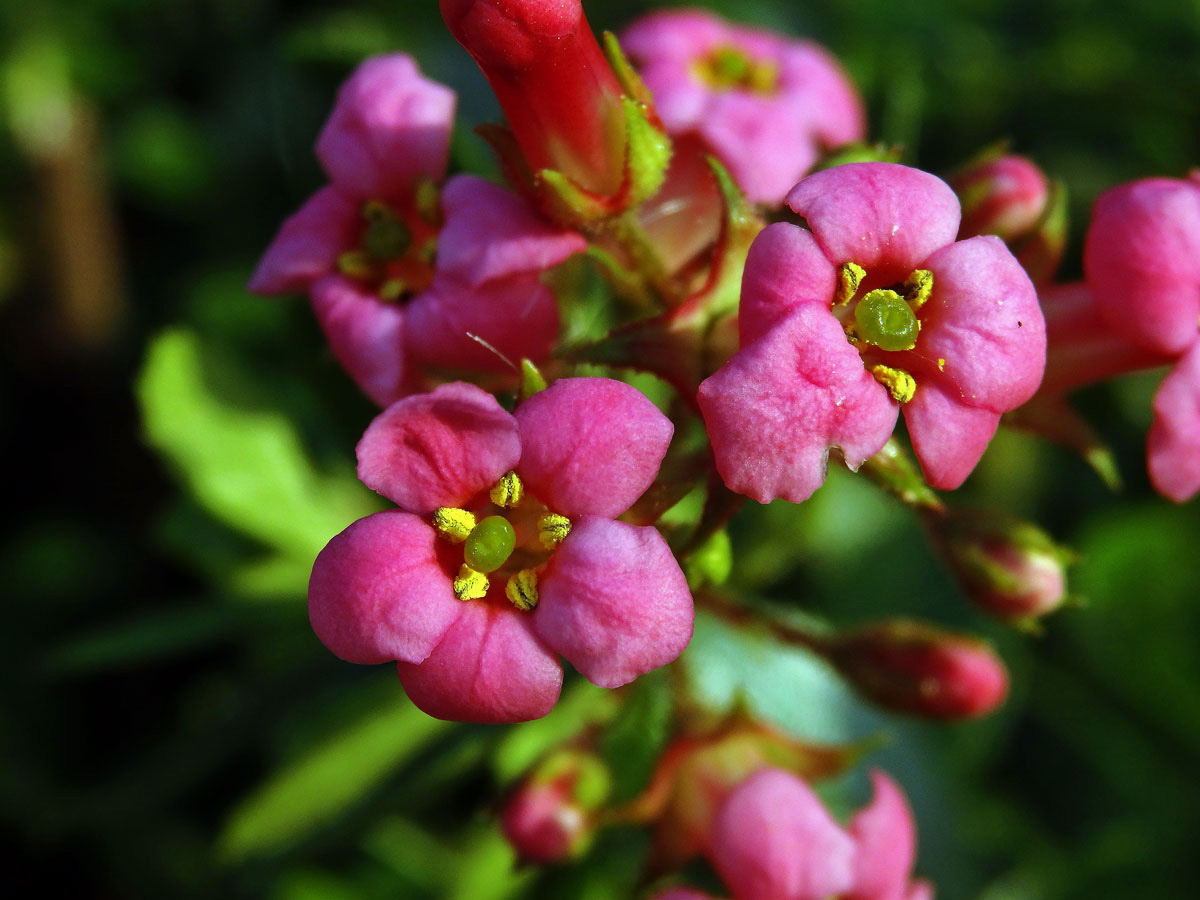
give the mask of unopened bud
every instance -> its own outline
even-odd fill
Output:
[[[960,239],[981,235],[996,235],[1006,242],[1035,282],[1048,281],[1056,269],[1064,249],[1066,237],[1065,194],[1060,185],[1050,183],[1038,166],[1027,158],[1015,155],[991,153],[969,165],[949,180],[962,204],[962,218],[959,234]]]
[[[589,26],[579,0],[440,0],[441,13],[451,32],[477,62],[493,89],[531,172],[550,169],[561,173],[582,189],[601,195],[615,194],[624,180],[626,125],[620,86]]]
[[[541,864],[558,862],[577,857],[585,851],[595,831],[595,813],[607,798],[610,787],[610,777],[604,764],[593,755],[577,750],[562,750],[553,754],[537,766],[508,799],[501,814],[501,826],[506,839],[513,846],[522,862]]]
[[[1061,606],[1066,595],[1065,564],[1070,555],[1039,528],[1009,515],[993,511],[949,510],[931,526],[934,541],[969,598],[982,610],[1003,620],[1014,622],[1028,621],[1046,615]]]
[[[907,620],[891,620],[867,626],[836,636],[828,644],[828,658],[839,671],[862,695],[881,706],[899,712],[939,719],[951,719],[980,716],[991,712],[1001,704],[1007,694],[1008,678],[1004,664],[989,646],[979,639],[947,632],[925,624]]]

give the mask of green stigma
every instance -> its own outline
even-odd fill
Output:
[[[778,87],[778,67],[774,62],[753,60],[739,48],[725,44],[712,50],[707,57],[696,63],[696,71],[700,78],[712,87],[721,90],[737,89],[759,94],[774,94]]]
[[[370,201],[363,206],[362,214],[367,223],[362,239],[362,245],[367,254],[375,260],[384,261],[398,259],[408,251],[412,242],[411,230],[382,203],[375,201]]]
[[[490,573],[501,567],[508,560],[514,549],[516,537],[512,526],[503,516],[490,516],[480,521],[472,530],[464,543],[464,558],[468,566],[479,572]]]
[[[911,350],[915,345],[920,325],[910,305],[899,295],[892,290],[878,289],[870,292],[857,304],[854,314],[858,338],[885,351]]]

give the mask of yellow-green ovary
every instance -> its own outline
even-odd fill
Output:
[[[512,526],[503,516],[489,516],[478,523],[464,542],[464,558],[467,565],[479,572],[490,573],[501,567],[508,560],[514,549],[516,536]]]

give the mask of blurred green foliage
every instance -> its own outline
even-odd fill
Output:
[[[619,697],[572,680],[552,717],[517,729],[443,725],[413,710],[387,667],[372,672],[335,661],[310,634],[302,599],[311,558],[329,536],[380,505],[352,476],[352,447],[373,411],[335,366],[301,300],[252,299],[241,287],[277,225],[322,181],[310,149],[338,83],[364,55],[401,48],[461,94],[453,164],[491,173],[495,166],[470,127],[497,116],[483,80],[442,28],[433,1],[79,0],[0,5],[0,311],[4,319],[0,413],[11,483],[0,551],[11,624],[2,631],[6,728],[0,734],[0,815],[20,859],[10,880],[15,896],[54,886],[93,897],[415,898],[632,897],[648,840],[632,828],[606,831],[587,860],[547,872],[516,869],[490,818],[502,793],[545,748],[587,723],[609,723],[604,749],[622,797],[637,792],[667,736],[673,674],[649,676]],[[1079,404],[1113,445],[1129,489],[1112,497],[1078,459],[1005,434],[963,491],[963,502],[999,505],[1035,518],[1082,554],[1073,585],[1088,605],[1056,616],[1037,640],[999,631],[971,611],[934,560],[911,517],[857,479],[837,476],[805,506],[747,510],[733,525],[734,591],[789,614],[852,623],[888,609],[990,633],[1014,669],[1013,698],[996,718],[948,727],[907,723],[866,710],[813,658],[703,617],[680,670],[692,694],[717,707],[739,703],[812,740],[888,737],[870,762],[889,768],[908,789],[921,826],[921,871],[951,900],[1117,900],[1190,896],[1192,844],[1200,830],[1200,724],[1193,692],[1200,675],[1200,506],[1173,507],[1148,493],[1141,451],[1153,378],[1084,393]],[[905,145],[904,160],[944,174],[1000,137],[1068,183],[1076,249],[1094,196],[1113,183],[1151,174],[1179,175],[1200,161],[1200,5],[1193,1],[963,0],[917,4],[721,0],[706,5],[746,21],[816,38],[838,54],[865,94],[874,138]],[[100,245],[63,247],[57,237],[79,223],[116,238],[115,260],[88,258]],[[588,6],[594,27],[618,29],[649,4],[614,0]],[[861,772],[824,788],[843,812],[866,796]],[[63,271],[79,256],[88,274],[73,294]]]

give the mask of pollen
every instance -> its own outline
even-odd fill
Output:
[[[904,283],[905,299],[913,310],[919,309],[930,297],[933,287],[933,274],[931,270],[917,269],[912,272]]]
[[[881,365],[877,365],[871,368],[871,375],[880,383],[887,388],[890,394],[895,401],[902,404],[911,400],[915,394],[917,385],[912,375],[903,370]]]
[[[835,293],[833,305],[843,305],[849,302],[856,294],[866,273],[864,268],[853,262],[846,262],[839,269],[839,282]]]
[[[456,597],[461,601],[481,599],[486,596],[490,586],[487,576],[463,563],[457,576],[453,582],[453,590]]]
[[[504,509],[513,508],[519,506],[524,496],[524,488],[523,483],[513,470],[504,475],[490,491],[489,496],[493,504]]]
[[[441,507],[433,512],[433,523],[437,531],[453,543],[462,543],[469,536],[476,525],[476,518],[470,511],[449,507]]]
[[[538,532],[539,540],[546,549],[553,550],[566,538],[571,529],[571,523],[569,519],[560,515],[551,513],[542,517],[538,523]]]
[[[508,600],[518,609],[525,611],[529,611],[536,607],[539,601],[538,584],[538,577],[536,571],[532,569],[523,569],[510,577],[506,585],[505,594]]]

